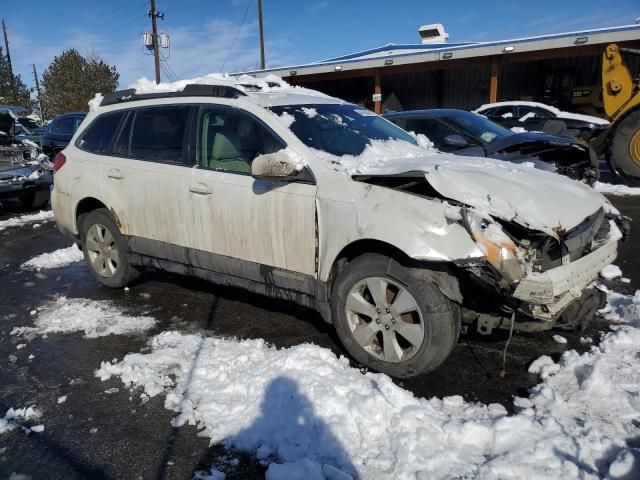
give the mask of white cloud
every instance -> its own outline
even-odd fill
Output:
[[[139,77],[153,77],[153,57],[145,54],[140,35],[135,26],[117,31],[105,32],[81,28],[59,30],[56,35],[50,37],[50,43],[36,42],[27,34],[17,31],[13,34],[11,47],[16,72],[21,74],[25,83],[32,84],[31,63],[35,63],[40,74],[56,56],[68,48],[76,48],[82,55],[95,51],[108,63],[116,66],[120,74],[120,88],[125,88]],[[162,51],[173,71],[179,78],[188,78],[219,71],[236,36],[235,45],[226,62],[224,70],[228,72],[256,69],[259,62],[258,28],[256,21],[242,26],[230,20],[216,19],[193,25],[175,25],[165,30],[170,34],[171,48]],[[297,59],[289,53],[291,46],[286,35],[267,36],[266,47],[267,66],[276,66],[295,63]]]

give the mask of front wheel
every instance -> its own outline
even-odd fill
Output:
[[[405,378],[435,369],[447,358],[457,342],[460,325],[460,311],[458,305],[443,295],[435,284],[425,280],[419,268],[401,266],[395,259],[377,254],[367,254],[353,260],[338,277],[333,287],[332,312],[337,333],[347,351],[361,364],[394,377]]]
[[[82,247],[85,260],[90,270],[99,282],[110,288],[120,288],[125,286],[139,275],[139,271],[129,264],[127,257],[127,245],[107,210],[103,209],[97,209],[89,213],[82,219],[81,232]]]
[[[607,154],[607,159],[613,170],[621,175],[628,183],[636,186],[640,185],[640,108],[626,115],[615,128],[609,146]]]

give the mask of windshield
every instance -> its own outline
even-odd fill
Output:
[[[301,141],[311,148],[321,150],[337,156],[348,155],[358,156],[372,140],[402,140],[415,145],[416,141],[411,135],[378,115],[362,107],[351,104],[310,104],[308,105],[298,105],[276,106],[269,108],[277,115],[291,121],[290,129]]]
[[[446,115],[444,118],[456,126],[477,141],[482,147],[490,144],[497,140],[501,140],[515,134],[510,130],[505,128],[489,120],[481,115],[462,111]]]

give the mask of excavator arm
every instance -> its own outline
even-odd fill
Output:
[[[615,44],[611,44],[607,46],[603,55],[602,70],[603,99],[604,109],[608,117],[614,122],[627,111],[640,104],[640,91],[638,83],[632,77],[622,58],[621,53],[626,53],[640,55],[640,50],[625,48],[620,48]]]

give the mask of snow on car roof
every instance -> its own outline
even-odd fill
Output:
[[[593,116],[568,112],[564,111],[552,106],[538,102],[526,101],[505,101],[485,104],[473,111],[476,113],[480,113],[485,109],[503,106],[510,106],[514,105],[535,107],[547,110],[553,113],[557,117],[564,119],[573,119],[605,126],[610,123],[608,120]]]
[[[555,107],[541,103],[537,102],[525,101],[503,101],[493,103],[485,104],[476,109],[475,112],[478,112],[485,109],[490,108],[502,106],[518,105],[523,106],[528,106],[542,108],[551,111],[556,115],[562,112]]]
[[[189,84],[216,85],[232,87],[244,92],[247,96],[241,98],[254,100],[258,104],[265,107],[281,105],[330,103],[342,103],[341,100],[311,89],[291,85],[278,76],[273,74],[259,78],[249,75],[236,76],[218,73],[213,73],[201,77],[157,84],[145,77],[140,78],[128,88],[135,89],[137,94],[172,92],[182,91]]]

